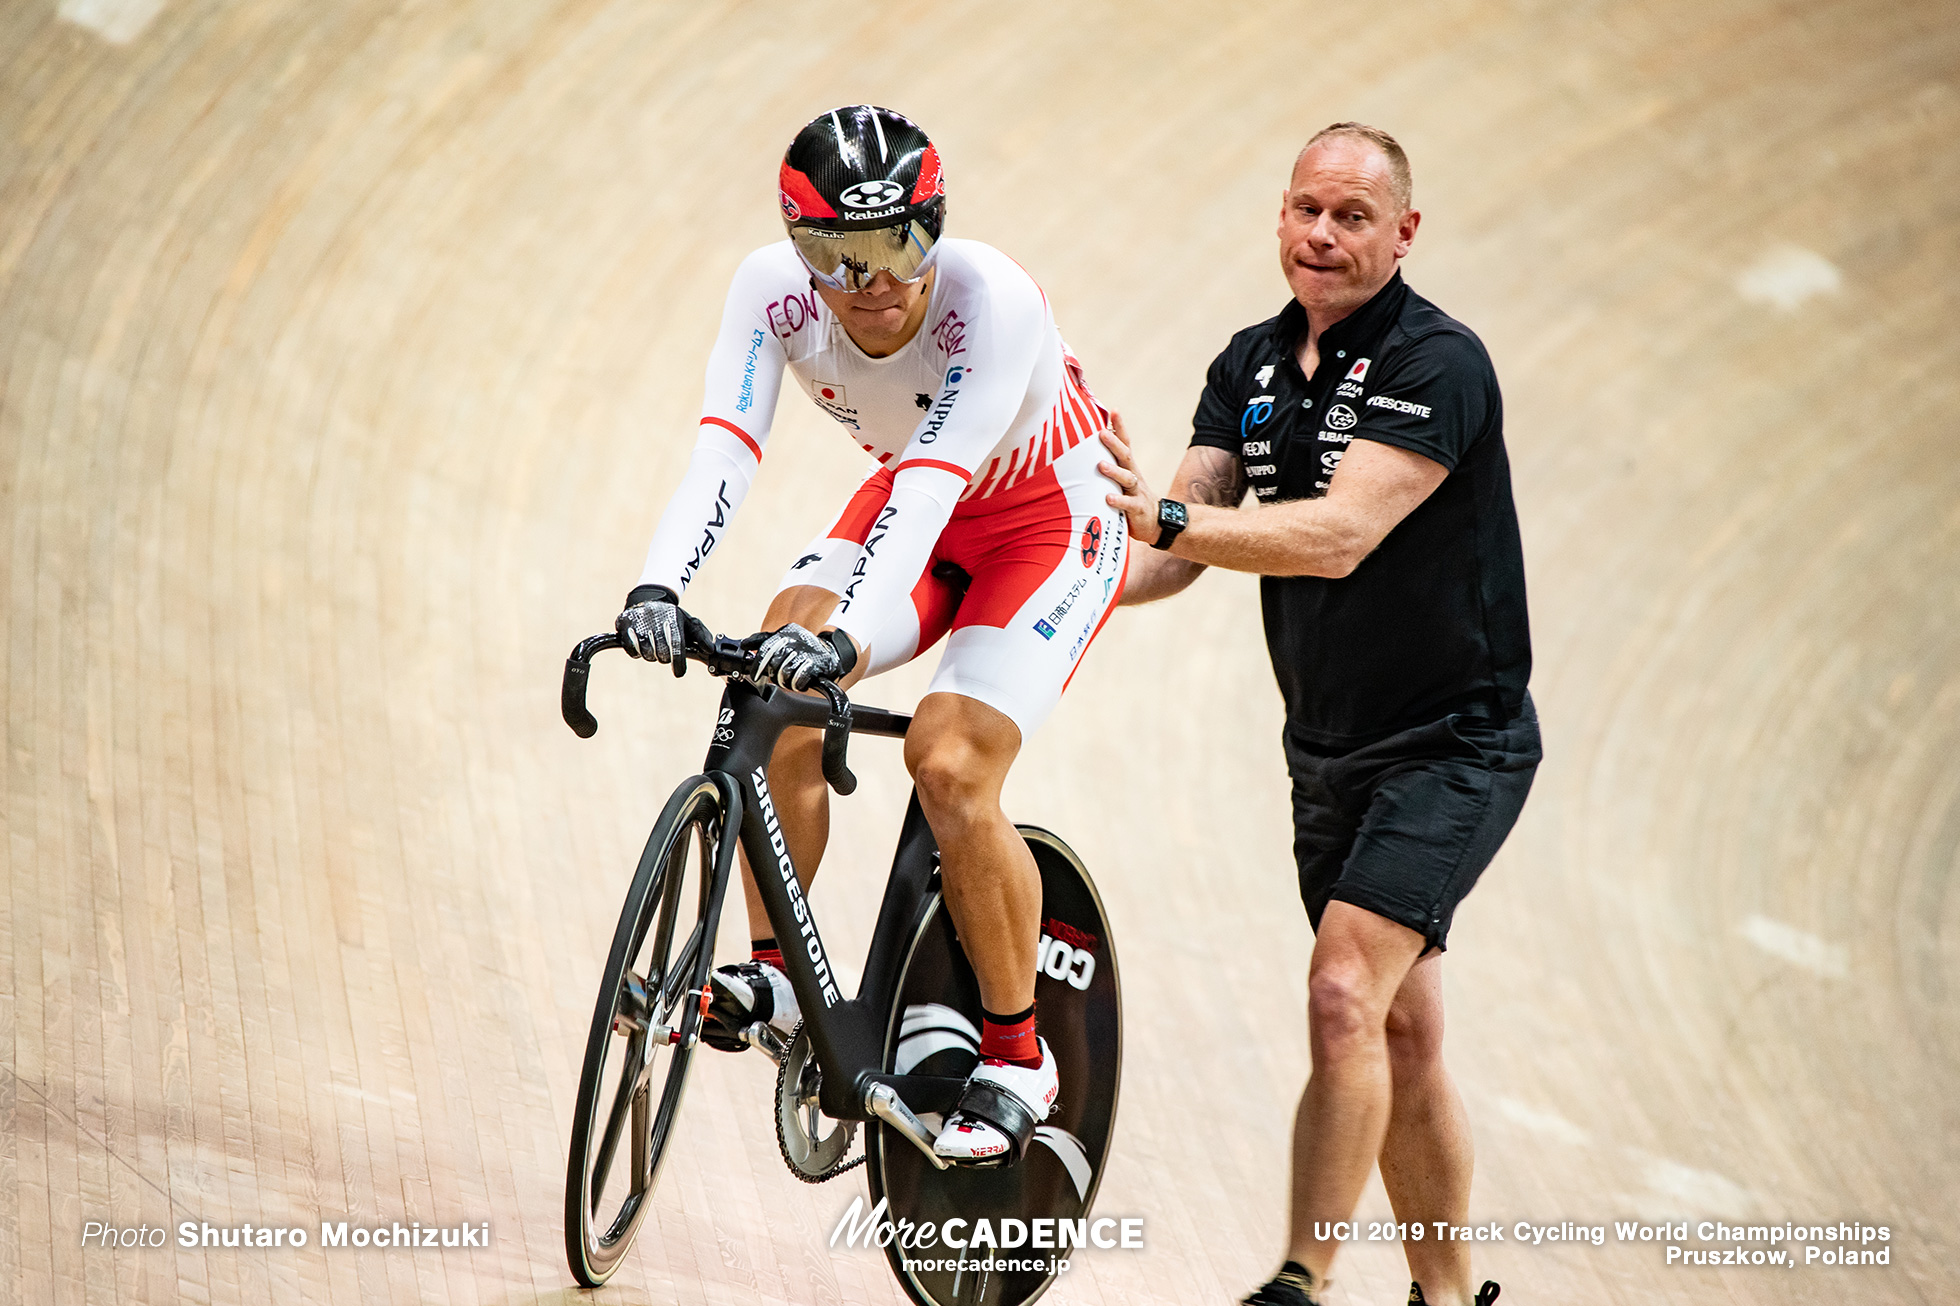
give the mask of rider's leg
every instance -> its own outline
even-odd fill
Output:
[[[1382,1145],[1390,1117],[1391,1080],[1385,1023],[1393,1000],[1426,944],[1422,934],[1346,902],[1329,903],[1317,930],[1309,977],[1309,1017],[1312,1070],[1295,1119],[1288,1258],[1305,1266],[1323,1282],[1340,1243],[1315,1236],[1315,1225],[1351,1220]]]
[[[1021,744],[1021,731],[1007,715],[980,701],[957,693],[932,693],[923,698],[905,740],[905,760],[917,788],[919,800],[939,846],[945,900],[979,984],[983,1008],[994,1013],[1019,1013],[1033,1004],[1042,894],[1039,873],[1023,838],[1001,809],[1000,791]]]
[[[1389,1009],[1386,1030],[1392,1085],[1392,1107],[1379,1159],[1382,1177],[1398,1223],[1467,1225],[1474,1149],[1463,1105],[1442,1058],[1444,1023],[1440,952],[1432,951],[1409,972]],[[1430,1306],[1468,1306],[1472,1299],[1469,1243],[1427,1237],[1403,1242],[1413,1281],[1419,1283]]]
[[[906,736],[906,758],[924,812],[939,844],[945,901],[978,984],[983,1012],[979,1062],[933,1147],[937,1155],[965,1163],[993,1164],[1013,1159],[1051,1109],[1060,1086],[1053,1054],[1035,1035],[1034,995],[1042,897],[1040,873],[1024,840],[1000,808],[1001,788],[1021,741],[1021,728],[1001,710],[963,694],[942,692],[926,695]]]
[[[1088,439],[1017,487],[952,517],[937,550],[972,576],[942,660],[906,740],[907,761],[939,846],[945,899],[979,986],[982,1007],[981,1056],[933,1149],[937,1155],[964,1163],[1012,1162],[1054,1106],[1059,1088],[1054,1052],[1035,1036],[1035,967],[1040,945],[1041,879],[1032,854],[999,805],[1003,780],[1020,747],[1047,719],[1109,614],[1126,570],[1128,541],[1122,518],[1103,502],[1110,483],[1096,470],[1101,445]]]
[[[802,886],[807,891],[826,847],[829,828],[828,787],[823,777],[821,762],[822,730],[794,726],[784,731],[773,753],[769,770],[769,785],[777,816]],[[775,596],[759,629],[772,631],[792,622],[815,632],[826,624],[840,596],[824,588],[806,585],[787,588]],[[747,859],[746,848],[739,852],[751,939],[771,937],[774,933]],[[869,665],[863,662],[840,682],[847,688],[861,678]]]

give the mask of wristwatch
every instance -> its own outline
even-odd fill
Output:
[[[1168,550],[1178,535],[1187,527],[1189,519],[1186,505],[1173,499],[1161,498],[1158,505],[1158,518],[1159,536],[1151,547],[1161,550]]]

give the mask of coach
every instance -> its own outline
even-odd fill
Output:
[[[1477,336],[1410,289],[1397,270],[1418,230],[1406,155],[1385,131],[1344,122],[1317,133],[1297,158],[1279,219],[1280,262],[1294,298],[1275,317],[1238,333],[1212,364],[1171,498],[1156,499],[1136,469],[1120,425],[1107,439],[1122,508],[1138,543],[1123,603],[1145,603],[1183,590],[1207,565],[1260,574],[1267,645],[1286,711],[1283,745],[1292,781],[1295,853],[1302,896],[1315,933],[1308,1001],[1312,1070],[1295,1119],[1288,1264],[1247,1302],[1293,1306],[1315,1301],[1339,1244],[1315,1231],[1351,1217],[1377,1159],[1398,1222],[1466,1225],[1473,1153],[1462,1103],[1443,1064],[1441,959],[1453,912],[1500,847],[1522,808],[1541,754],[1536,716],[1526,688],[1530,664],[1523,566],[1494,370]],[[1404,1243],[1418,1302],[1485,1305],[1499,1295],[1492,1282],[1472,1297],[1467,1244],[1433,1237]],[[1236,510],[1249,489],[1261,510]]]

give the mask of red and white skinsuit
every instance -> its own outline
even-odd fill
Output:
[[[878,463],[829,528],[803,551],[782,585],[817,585],[841,596],[832,621],[852,637],[869,661],[868,675],[910,660],[950,631],[948,646],[927,692],[962,693],[1013,718],[1025,739],[1047,717],[1120,592],[1128,559],[1124,517],[1103,500],[1116,487],[1095,469],[1106,454],[1096,436],[1108,423],[1056,328],[1046,297],[1020,266],[987,244],[947,237],[936,246],[936,271],[922,328],[900,351],[881,359],[865,355],[812,290],[806,269],[788,240],[754,251],[736,271],[707,373],[699,436],[688,470],[657,527],[640,582],[683,592],[718,543],[746,495],[765,449],[785,372]],[[952,561],[973,579],[964,599],[931,572],[940,561]]]

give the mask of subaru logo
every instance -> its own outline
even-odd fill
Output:
[[[1356,425],[1358,418],[1351,408],[1344,404],[1337,404],[1326,414],[1325,421],[1327,427],[1336,430],[1347,430]]]
[[[867,210],[888,207],[899,203],[904,194],[903,188],[896,182],[888,180],[871,180],[853,184],[841,193],[840,201],[846,208]]]

